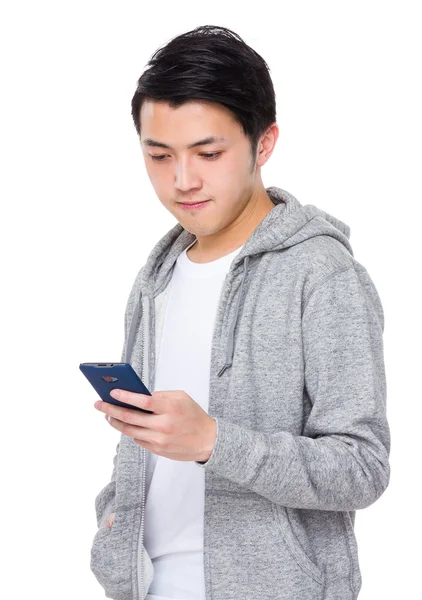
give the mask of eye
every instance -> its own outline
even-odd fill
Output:
[[[207,157],[207,159],[213,159],[218,157],[221,153],[222,152],[216,152],[212,153],[202,154],[200,155],[203,156]]]
[[[216,152],[212,153],[205,153],[198,155],[200,156],[204,156],[208,160],[213,160],[217,158],[221,153],[222,152]],[[151,159],[158,162],[162,162],[165,158],[168,155],[150,155]]]

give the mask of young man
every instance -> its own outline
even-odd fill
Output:
[[[354,527],[355,511],[372,505],[389,485],[390,433],[386,415],[386,384],[383,356],[384,314],[378,293],[365,268],[354,258],[347,224],[311,204],[303,205],[293,196],[279,187],[263,187],[260,168],[268,161],[278,137],[274,92],[267,65],[262,58],[229,29],[203,26],[174,39],[152,57],[132,99],[132,113],[150,180],[159,199],[179,222],[157,243],[135,278],[125,312],[125,341],[121,362],[130,362],[153,396],[121,392],[122,401],[153,411],[152,415],[99,402],[114,428],[121,432],[110,481],[95,499],[98,529],[91,550],[91,568],[110,599],[126,600],[356,600],[362,583]]]

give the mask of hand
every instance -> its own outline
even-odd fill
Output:
[[[111,528],[114,522],[115,513],[112,513],[108,515],[106,520],[105,523],[105,528]]]
[[[151,411],[155,414],[148,414],[100,401],[95,403],[94,407],[105,413],[111,425],[116,429],[128,436],[133,438],[135,442],[154,454],[175,460],[206,462],[209,458],[212,452],[216,438],[216,421],[211,417],[185,392],[181,390],[159,391],[152,392],[152,396],[116,389],[109,394],[120,401]]]

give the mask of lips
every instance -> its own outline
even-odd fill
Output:
[[[182,203],[178,203],[180,207],[182,210],[191,211],[196,211],[201,209],[207,205],[210,201],[211,200],[206,200],[204,201],[200,201],[197,203],[186,203],[188,204]]]

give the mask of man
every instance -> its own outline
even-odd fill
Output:
[[[362,585],[354,527],[355,511],[373,504],[389,485],[390,433],[386,415],[386,386],[383,355],[384,314],[378,293],[365,268],[353,256],[348,225],[311,204],[303,205],[283,188],[263,186],[261,168],[271,156],[279,133],[275,118],[275,95],[265,61],[229,29],[203,26],[174,39],[153,56],[132,100],[132,113],[150,180],[161,203],[179,222],[157,243],[137,275],[125,309],[125,341],[121,361],[130,362],[153,396],[121,392],[120,400],[153,411],[153,415],[98,402],[99,407],[121,433],[111,479],[95,499],[98,529],[91,549],[91,568],[110,599],[121,600],[300,600],[355,600]]]

